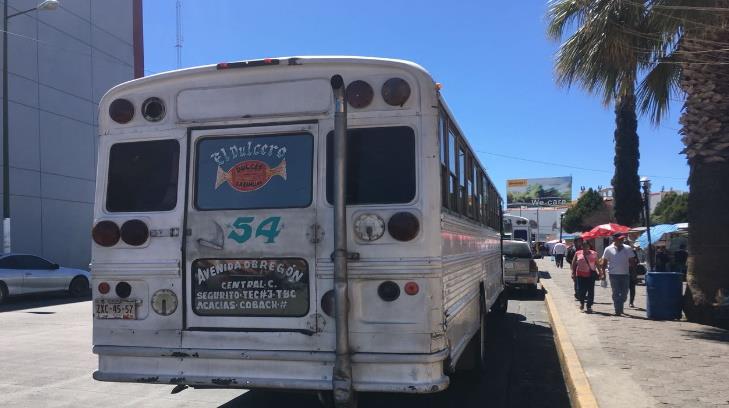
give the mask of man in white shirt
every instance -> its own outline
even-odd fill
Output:
[[[567,247],[561,240],[554,245],[552,252],[553,256],[554,254],[556,266],[563,269],[563,264],[565,255],[567,250]]]
[[[613,235],[613,243],[604,250],[603,259],[605,260],[612,290],[612,297],[616,316],[623,314],[624,304],[627,298],[629,286],[629,276],[630,267],[634,265],[636,261],[635,254],[631,247],[623,243],[625,235],[621,233],[617,233]],[[603,274],[605,269],[605,265],[603,265]]]

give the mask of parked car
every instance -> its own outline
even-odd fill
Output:
[[[504,280],[508,287],[526,287],[533,290],[537,290],[537,285],[539,281],[539,273],[538,268],[534,259],[534,255],[529,244],[523,241],[509,240],[503,240],[503,250]]]
[[[11,253],[0,255],[0,303],[4,302],[8,296],[64,290],[74,297],[82,296],[89,292],[90,273],[84,270],[61,267],[57,264],[33,255]]]

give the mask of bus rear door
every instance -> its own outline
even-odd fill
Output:
[[[315,203],[317,154],[316,149],[317,124],[235,128],[199,129],[190,131],[185,251],[186,329],[236,330],[245,329],[280,331],[285,330],[310,332],[317,331],[315,289],[316,234],[319,230]]]

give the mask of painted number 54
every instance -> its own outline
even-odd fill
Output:
[[[255,217],[238,217],[232,224],[233,230],[229,233],[228,238],[233,240],[239,244],[243,244],[251,238],[253,233],[253,225],[255,221]],[[255,230],[255,237],[261,236],[266,238],[265,243],[274,243],[281,230],[279,227],[280,221],[280,217],[269,217],[259,223]]]

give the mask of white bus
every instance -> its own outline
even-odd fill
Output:
[[[504,234],[508,239],[517,240],[522,240],[530,244],[533,240],[534,235],[532,231],[532,226],[530,221],[528,218],[509,214],[505,214],[503,217]]]
[[[100,102],[98,165],[92,259],[92,284],[94,308],[93,349],[99,359],[96,380],[212,387],[314,390],[346,407],[358,392],[430,393],[445,389],[454,368],[483,362],[484,314],[506,311],[500,247],[501,199],[448,110],[431,76],[416,64],[397,60],[343,57],[301,57],[224,63],[160,74],[124,83],[110,90]],[[347,155],[334,155],[346,139]]]

